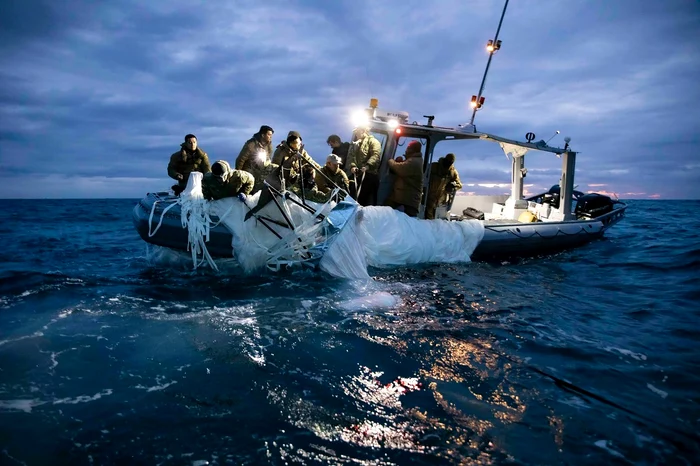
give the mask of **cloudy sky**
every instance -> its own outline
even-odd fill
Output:
[[[310,155],[322,162],[327,154],[326,137],[333,133],[350,138],[352,110],[366,106],[370,97],[378,97],[381,107],[411,112],[411,120],[423,121],[422,114],[436,115],[436,125],[451,126],[470,121],[469,98],[478,91],[486,61],[485,42],[494,35],[503,5],[502,0],[426,0],[251,1],[113,0],[106,2],[55,0],[4,0],[0,45],[0,198],[142,197],[146,192],[167,189],[172,183],[166,172],[169,155],[177,150],[186,133],[193,132],[210,158],[234,161],[242,145],[263,123],[275,127],[277,143],[292,129],[300,131]],[[485,92],[486,103],[474,121],[480,130],[522,140],[529,130],[545,141],[560,130],[552,145],[570,135],[573,149],[579,151],[576,182],[580,190],[616,193],[622,198],[700,199],[700,3],[696,0],[511,0],[501,32],[502,49],[494,56]],[[455,152],[465,192],[507,193],[510,165],[497,145],[479,142],[437,149]],[[561,162],[549,154],[527,154],[527,190],[533,192],[557,183]]]

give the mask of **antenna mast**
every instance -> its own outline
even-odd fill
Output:
[[[477,110],[483,105],[485,99],[482,95],[484,88],[486,79],[492,58],[495,52],[500,49],[501,42],[498,38],[501,27],[508,4],[509,0],[506,0],[494,39],[488,41],[487,50],[489,52],[489,56],[484,74],[482,80],[478,95],[472,97],[471,104],[473,111],[470,124],[473,125]]]

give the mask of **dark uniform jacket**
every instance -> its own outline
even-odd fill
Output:
[[[339,156],[341,160],[341,165],[344,171],[348,172],[351,167],[350,166],[348,158],[349,150],[352,144],[348,142],[342,142],[340,146],[336,148],[333,148],[332,153]]]
[[[272,144],[263,145],[259,138],[258,134],[256,134],[244,144],[236,160],[235,169],[247,171],[255,176],[255,166],[260,166],[269,164],[272,151]],[[266,159],[263,163],[259,159],[259,152],[262,151],[266,154]]]
[[[178,180],[179,186],[185,189],[188,179],[191,172],[200,172],[204,174],[209,173],[211,169],[210,163],[207,154],[198,147],[192,152],[187,151],[185,147],[185,142],[181,146],[181,150],[171,155],[168,167],[168,175],[172,178],[177,180],[178,174],[182,175],[182,180]]]
[[[421,202],[423,170],[422,172],[423,160],[420,152],[416,152],[411,154],[406,154],[406,160],[399,162],[392,159],[388,161],[389,170],[396,175],[392,192],[388,199],[398,204],[412,207],[418,209]]]

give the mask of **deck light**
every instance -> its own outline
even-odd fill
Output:
[[[500,50],[502,41],[497,39],[494,43],[494,40],[489,40],[487,44],[486,48],[489,53],[493,53],[499,50]]]
[[[366,111],[364,110],[357,110],[352,116],[352,122],[355,127],[366,126],[370,125],[369,124],[369,119]]]
[[[470,105],[472,108],[476,108],[477,106],[477,96],[475,95],[473,95],[471,99]]]
[[[394,119],[392,119],[387,122],[388,127],[393,129],[398,127],[399,123],[398,120]]]
[[[395,130],[396,135],[397,134],[401,134],[402,131],[401,128],[397,127]]]

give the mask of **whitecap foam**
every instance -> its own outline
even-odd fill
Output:
[[[647,383],[647,388],[664,399],[668,396],[667,392],[657,388],[653,385],[649,383]]]
[[[575,408],[590,409],[590,406],[582,399],[576,396],[566,398],[562,398],[558,400],[561,403]]]
[[[78,348],[73,347],[73,348],[66,349],[62,351],[57,352],[49,351],[39,351],[40,353],[45,354],[49,354],[51,362],[51,366],[49,368],[49,372],[59,365],[58,356],[66,352],[77,350]],[[82,335],[71,335],[74,336],[84,336]],[[93,336],[92,334],[88,336]]]
[[[98,400],[104,396],[108,396],[113,393],[113,389],[106,389],[92,396],[86,395],[81,395],[77,397],[73,398],[66,398],[54,400],[52,403],[55,405],[58,404],[74,404],[85,403]]]
[[[39,331],[29,335],[25,335],[20,337],[7,339],[5,340],[0,340],[0,346],[10,343],[32,338],[39,337],[45,335],[41,332]]]
[[[625,458],[623,454],[614,449],[610,446],[610,442],[606,440],[601,440],[594,442],[594,445],[602,449],[603,449],[609,453],[613,456],[620,458]]]
[[[339,308],[348,311],[373,310],[384,309],[390,309],[396,307],[401,302],[400,298],[387,292],[380,291],[364,296],[344,301],[337,304]]]
[[[26,413],[31,413],[33,407],[42,405],[48,402],[45,401],[34,399],[17,399],[13,400],[0,400],[0,410],[15,411],[22,411]]]
[[[647,357],[645,354],[639,353],[624,349],[615,347],[604,347],[604,350],[610,352],[616,352],[625,356],[627,356],[639,361],[646,361]]]
[[[172,381],[165,383],[158,383],[158,381],[157,380],[157,385],[151,386],[146,386],[138,385],[133,388],[145,390],[148,392],[160,391],[165,389],[168,387],[177,383],[177,381]]]

